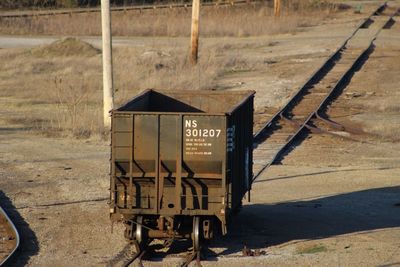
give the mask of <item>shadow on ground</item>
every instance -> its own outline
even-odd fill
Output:
[[[376,168],[368,168],[362,169],[358,168],[346,169],[342,169],[328,170],[320,171],[309,173],[290,175],[286,176],[282,176],[265,179],[258,179],[253,182],[253,184],[263,183],[267,183],[278,180],[282,180],[296,178],[306,177],[313,176],[317,176],[323,174],[338,173],[342,173],[360,171],[368,171],[385,170],[400,169],[397,167],[380,167]]]
[[[349,234],[358,232],[373,231],[386,228],[400,227],[400,186],[394,186],[367,190],[326,197],[308,201],[301,200],[271,205],[257,204],[243,206],[242,210],[232,221],[228,236],[219,238],[212,243],[210,247],[223,247],[227,248],[218,255],[225,255],[241,251],[245,245],[250,249],[264,248],[300,239],[311,240],[321,239],[344,234]]]
[[[265,249],[270,246],[277,245],[296,240],[316,240],[346,234],[361,232],[371,232],[382,229],[400,227],[400,186],[371,189],[310,200],[298,200],[275,204],[255,204],[245,205],[239,214],[232,218],[228,236],[215,238],[204,252],[207,261],[215,261],[220,256],[241,252],[244,246],[251,249]],[[166,253],[153,253],[150,258],[144,257],[150,261],[161,261],[170,254],[186,252],[191,246],[191,240],[176,242]],[[213,248],[226,248],[222,252],[217,254],[212,251]],[[157,249],[157,245],[152,248]]]
[[[7,267],[11,267],[24,266],[28,263],[30,258],[38,253],[39,249],[38,242],[37,238],[34,232],[30,229],[29,224],[26,223],[24,219],[13,205],[11,200],[3,193],[5,192],[0,191],[0,204],[10,218],[12,220],[18,231],[20,236],[20,246],[14,255],[2,266]]]

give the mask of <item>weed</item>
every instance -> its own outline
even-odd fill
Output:
[[[43,133],[85,138],[95,135],[104,136],[105,132],[102,126],[102,79],[101,56],[99,50],[77,39],[65,38],[52,44],[30,49],[0,50],[0,96],[9,96],[23,104],[16,108],[22,114],[30,114],[26,124],[32,124]],[[232,44],[225,42],[207,45],[201,44],[199,63],[193,67],[188,60],[188,47],[179,45],[178,40],[176,45],[163,48],[154,44],[130,47],[116,47],[113,52],[114,59],[115,101],[117,106],[141,91],[148,88],[182,90],[216,89],[216,79],[225,74],[250,71],[264,65],[263,59],[251,60],[239,54],[226,53],[233,50],[248,49],[261,45],[253,42]],[[332,7],[316,7],[303,5],[303,1],[298,0],[297,10],[290,7],[284,8],[282,18],[274,19],[271,6],[267,3],[233,7],[205,7],[202,12],[201,32],[202,36],[245,36],[289,32],[294,31],[306,22],[311,24],[320,21],[326,14],[319,12],[324,8],[328,14]],[[123,13],[113,13],[113,33],[119,35],[160,36],[188,36],[191,11],[186,9],[148,11],[141,13],[135,11]],[[0,33],[25,34],[100,35],[100,15],[92,13],[43,17],[0,19]],[[271,47],[277,43],[268,43]]]
[[[313,254],[322,252],[326,252],[327,250],[327,248],[323,245],[319,244],[317,245],[313,245],[300,248],[297,251],[298,254]]]
[[[203,7],[201,17],[201,35],[210,37],[229,36],[241,37],[292,32],[300,25],[314,25],[332,12],[336,11],[336,6],[324,1],[313,1],[293,0],[283,8],[281,18],[274,18],[271,3],[260,3],[237,6],[221,6]],[[132,10],[124,12],[116,12],[112,14],[112,31],[114,35],[123,36],[189,36],[191,15],[190,8],[176,8],[174,9],[161,9],[142,11]],[[4,18],[0,20],[0,34],[35,34],[58,35],[101,35],[100,13],[82,13],[51,16],[25,17],[17,18]],[[140,21],[140,23],[131,23],[135,21]]]
[[[0,50],[0,60],[5,63],[0,65],[0,97],[10,97],[17,103],[12,107],[17,113],[29,118],[24,120],[24,126],[32,127],[49,136],[72,136],[78,138],[85,138],[93,136],[104,136],[104,130],[102,126],[102,80],[101,55],[94,49],[77,39],[73,40],[68,39],[32,49]],[[115,75],[115,101],[117,106],[128,100],[142,90],[149,88],[182,90],[213,89],[217,78],[227,69],[235,71],[243,71],[257,67],[258,62],[250,62],[245,58],[239,55],[225,55],[220,48],[223,44],[202,46],[199,62],[196,66],[192,66],[188,59],[188,53],[187,48],[180,46],[174,46],[164,49],[157,45],[138,47],[118,47],[114,49]],[[56,53],[54,47],[58,48]]]

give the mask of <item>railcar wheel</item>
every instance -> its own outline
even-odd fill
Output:
[[[136,225],[135,235],[135,239],[140,245],[144,241],[143,226],[142,228],[143,220],[143,216],[138,216],[136,219],[137,224]]]
[[[194,251],[200,251],[201,242],[201,238],[202,232],[200,228],[201,226],[201,220],[199,216],[195,216],[193,220],[193,230],[192,234],[193,246]]]

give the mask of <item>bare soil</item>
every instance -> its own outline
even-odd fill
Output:
[[[250,203],[246,203],[233,222],[228,236],[218,238],[209,245],[205,266],[400,266],[400,131],[399,86],[400,68],[400,25],[397,17],[393,27],[382,32],[370,57],[343,92],[325,113],[331,119],[359,130],[354,134],[350,132],[340,133],[359,141],[353,141],[330,135],[307,134],[282,160],[281,164],[272,166],[254,184]],[[35,96],[29,93],[22,97],[29,86],[12,86],[24,80],[26,72],[32,84],[36,77],[25,70],[20,75],[14,74],[1,82],[0,113],[0,202],[14,220],[22,236],[22,247],[9,266],[103,266],[125,246],[121,225],[114,225],[112,234],[107,203],[109,183],[108,173],[109,143],[100,138],[78,139],[45,136],[26,119],[31,113],[40,114],[51,111],[45,103],[33,103]],[[374,9],[379,1],[368,1],[360,15],[348,11],[323,20],[319,25],[301,28],[294,33],[248,38],[202,39],[202,47],[219,49],[220,57],[246,60],[223,65],[223,72],[213,76],[212,86],[219,90],[234,90],[245,89],[256,90],[256,129],[288,100],[291,96],[354,29],[361,19]],[[175,266],[181,262],[185,245],[175,245],[170,252],[144,261],[145,266]],[[152,38],[164,45],[161,51],[167,51],[181,43],[172,38]],[[242,257],[243,246],[264,251],[265,255],[257,257]],[[3,58],[16,51],[3,49],[0,54]],[[391,1],[389,5],[400,7],[400,1]],[[6,77],[6,69],[2,68],[0,74]],[[134,90],[124,92],[128,98]]]

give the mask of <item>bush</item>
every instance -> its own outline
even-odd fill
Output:
[[[55,0],[7,0],[0,0],[0,7],[5,8],[11,9],[18,8],[37,7],[46,7],[55,6],[57,1]]]
[[[68,7],[66,8],[77,7],[78,5],[78,0],[56,0],[56,6],[59,7]]]
[[[19,8],[35,8],[56,7],[60,7],[69,8],[76,7],[99,6],[101,1],[99,0],[0,0],[0,8],[14,9]],[[151,4],[156,1],[150,0],[139,1],[135,0],[110,0],[111,5],[119,5],[145,4]]]

